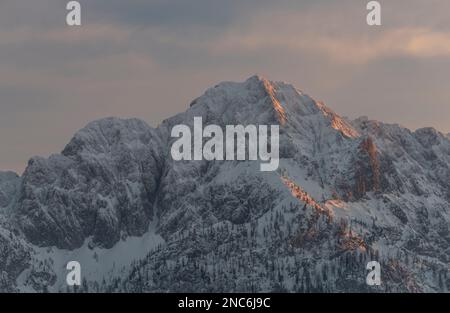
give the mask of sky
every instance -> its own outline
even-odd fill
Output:
[[[187,109],[190,102],[210,87],[222,81],[242,81],[254,74],[259,74],[271,80],[288,82],[318,100],[323,101],[339,114],[353,118],[363,116],[390,123],[397,123],[412,129],[430,126],[448,134],[450,129],[450,0],[408,0],[382,1],[382,26],[371,27],[366,24],[366,0],[89,0],[80,0],[82,27],[66,26],[66,0],[0,0],[0,170],[14,170],[21,174],[32,155],[47,156],[61,151],[76,131],[95,119],[112,116],[141,118],[155,127],[164,119]]]

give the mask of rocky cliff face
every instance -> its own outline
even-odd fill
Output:
[[[94,243],[110,248],[120,239],[121,234],[137,236],[145,233],[153,216],[153,205],[163,166],[162,143],[155,130],[138,120],[123,120],[110,118],[94,122],[76,134],[61,154],[52,156],[48,159],[38,158],[31,159],[23,176],[18,206],[15,214],[18,224],[30,242],[39,246],[54,246],[71,249],[80,247],[87,237],[91,236]]]
[[[0,210],[5,210],[10,207],[14,205],[15,197],[20,187],[20,177],[16,173],[12,172],[0,172]]]
[[[48,272],[61,249],[71,250],[70,258],[86,258],[82,245],[88,244],[97,263],[108,262],[97,255],[122,249],[136,262],[125,264],[119,273],[105,272],[106,283],[98,285],[103,278],[92,278],[84,288],[96,291],[399,291],[448,291],[450,287],[448,272],[450,261],[450,142],[448,137],[430,128],[415,131],[362,118],[351,122],[290,85],[255,76],[242,83],[226,82],[207,90],[205,94],[192,102],[188,110],[165,121],[155,130],[138,120],[105,119],[92,123],[76,134],[61,154],[46,159],[33,158],[23,176],[11,178],[17,188],[3,187],[0,179],[0,206],[8,206],[11,213],[4,217],[6,228],[14,230],[13,238],[0,242],[4,255],[20,255],[29,251],[31,256],[15,269],[5,267],[10,288],[30,287],[40,291],[39,283],[56,291],[65,290],[55,265],[45,281],[34,279]],[[204,125],[280,124],[280,168],[274,172],[260,172],[258,161],[173,161],[169,153],[171,144],[170,131],[175,124],[193,125],[194,117],[202,117]],[[144,237],[155,232],[164,242],[143,257],[126,238],[133,236]],[[380,260],[383,270],[383,285],[374,289],[365,284],[365,264],[371,260]],[[43,252],[42,247],[57,246],[50,252]],[[44,254],[47,262],[38,261]]]

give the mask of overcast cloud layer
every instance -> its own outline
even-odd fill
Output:
[[[408,0],[382,1],[382,27],[369,27],[366,23],[366,1],[360,0],[226,0],[81,0],[83,26],[76,28],[65,26],[66,0],[0,0],[0,169],[22,171],[31,156],[60,152],[75,131],[94,119],[108,116],[139,117],[156,126],[165,118],[186,109],[191,100],[216,83],[225,80],[242,80],[257,73],[270,79],[288,81],[341,114],[354,118],[363,115],[386,122],[399,123],[412,129],[431,125],[444,133],[450,131],[450,2],[446,0]]]

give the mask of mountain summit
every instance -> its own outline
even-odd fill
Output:
[[[286,83],[270,81],[259,76],[252,76],[244,82],[226,82],[218,84],[193,101],[186,111],[166,120],[156,129],[139,120],[110,118],[93,122],[77,133],[63,151],[48,158],[32,158],[22,178],[9,172],[0,176],[0,291],[65,291],[65,261],[79,260],[88,275],[83,288],[87,291],[189,292],[362,291],[432,292],[450,290],[448,270],[450,263],[450,138],[431,128],[420,129],[414,132],[402,127],[361,118],[351,121],[340,116],[326,106]],[[179,124],[192,125],[195,117],[202,117],[204,124],[226,125],[273,124],[280,125],[280,166],[277,172],[260,172],[258,165],[251,161],[173,161],[170,155],[172,126]],[[384,284],[379,287],[366,286],[365,265],[373,260],[381,262]]]

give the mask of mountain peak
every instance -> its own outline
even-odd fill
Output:
[[[194,116],[203,116],[204,120],[211,122],[214,121],[220,124],[234,123],[247,124],[266,124],[277,123],[281,126],[288,126],[298,128],[307,119],[313,119],[317,123],[329,126],[346,137],[351,138],[359,137],[359,133],[344,119],[322,103],[315,100],[292,85],[284,82],[276,82],[259,75],[254,75],[242,82],[222,82],[207,90],[203,95],[192,102],[187,112],[178,115],[170,121],[178,123],[182,120],[187,121],[192,120]]]
[[[95,129],[100,129],[121,128],[150,128],[150,126],[144,121],[137,118],[126,118],[110,117],[106,117],[93,121],[89,123],[82,129],[79,131],[82,132],[87,131]]]
[[[330,126],[341,133],[345,136],[351,138],[355,138],[359,136],[359,134],[345,119],[341,117],[332,110],[326,106],[323,102],[317,101],[300,91],[291,84],[284,82],[275,82],[258,75],[254,75],[245,82],[249,84],[257,83],[261,85],[269,97],[276,112],[281,125],[285,125],[288,120],[289,116],[298,112],[305,114],[314,114],[319,113],[324,117],[330,121]]]
[[[245,81],[248,82],[262,82],[269,81],[268,79],[258,74],[255,74],[251,76]]]
[[[209,89],[201,96],[191,102],[190,107],[185,113],[180,114],[170,121],[178,120],[183,116],[191,121],[193,116],[203,116],[205,120],[214,121],[220,124],[235,124],[238,122],[241,124],[253,124],[272,123],[276,121],[283,126],[286,121],[286,115],[282,93],[281,85],[258,75],[254,75],[242,82],[236,82],[228,81],[222,82]],[[294,90],[293,86],[289,87]]]
[[[137,141],[148,143],[154,131],[146,122],[136,118],[128,119],[124,119],[113,117],[109,117],[94,121],[88,124],[76,133],[70,142],[65,148],[62,154],[66,156],[76,154],[82,151],[87,151],[99,153],[110,151],[111,147],[118,144],[132,144]]]

